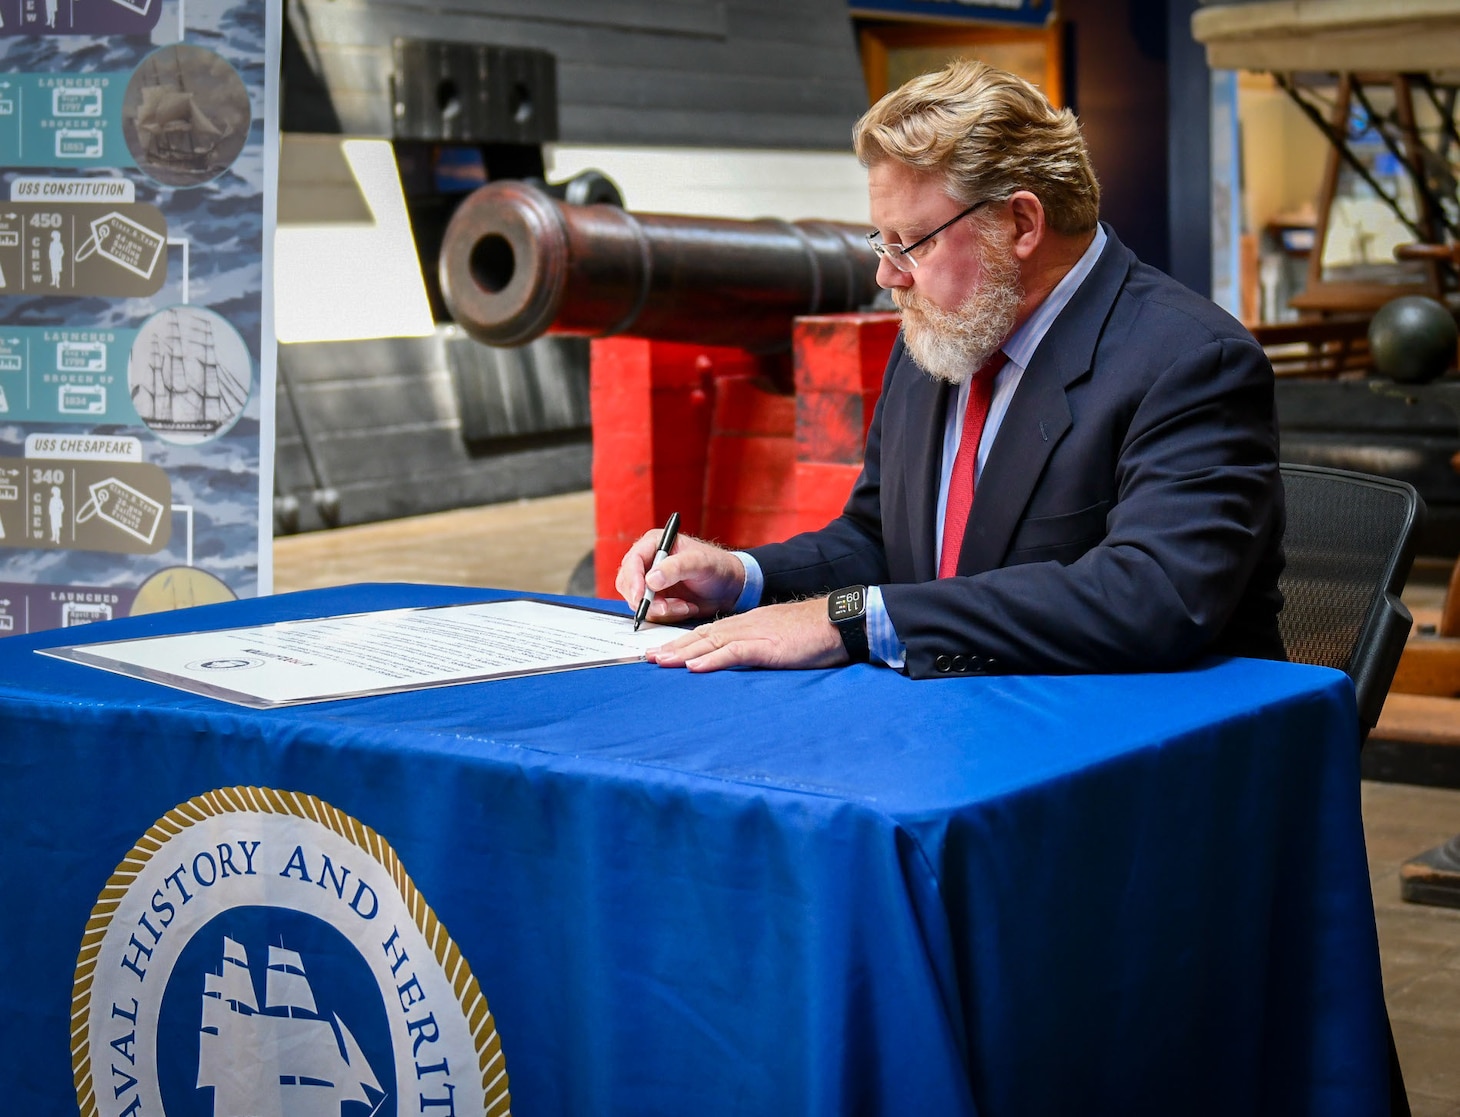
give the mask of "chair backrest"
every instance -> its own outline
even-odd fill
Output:
[[[1278,622],[1289,660],[1343,669],[1355,683],[1362,735],[1366,735],[1377,720],[1412,625],[1412,616],[1399,597],[1413,562],[1416,533],[1425,516],[1425,505],[1412,485],[1397,480],[1319,466],[1283,464],[1281,470],[1286,494],[1285,569],[1279,584],[1286,600]]]

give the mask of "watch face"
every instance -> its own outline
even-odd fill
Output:
[[[855,586],[835,591],[829,598],[829,615],[833,623],[859,618],[865,610],[865,587]]]

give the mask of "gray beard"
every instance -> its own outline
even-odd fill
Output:
[[[908,288],[892,289],[893,302],[902,310],[902,327],[905,346],[919,366],[934,377],[958,386],[986,363],[1012,332],[1024,297],[1016,262],[1011,258],[999,259],[991,252],[981,261],[982,281],[978,289],[953,312],[935,306]]]

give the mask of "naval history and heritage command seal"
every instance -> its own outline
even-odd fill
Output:
[[[232,787],[196,796],[158,819],[117,867],[92,910],[80,949],[73,990],[72,1043],[74,1075],[82,1117],[240,1117],[421,1115],[504,1117],[510,1112],[507,1072],[494,1021],[469,965],[405,872],[393,849],[372,829],[312,796],[257,787]]]

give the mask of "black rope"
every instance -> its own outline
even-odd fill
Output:
[[[1417,169],[1389,129],[1403,130],[1398,120],[1388,121],[1377,112],[1363,90],[1361,83],[1356,80],[1353,84],[1352,92],[1366,113],[1372,126],[1392,156],[1404,167],[1417,191],[1423,197],[1426,211],[1435,217],[1446,232],[1453,237],[1455,230],[1444,211],[1443,200],[1430,186],[1425,176],[1423,155],[1426,149],[1418,137],[1418,128],[1415,129],[1416,142],[1420,149],[1412,155],[1419,164]],[[1430,240],[1428,236],[1422,236],[1421,240]]]
[[[1386,203],[1396,216],[1414,235],[1418,241],[1424,242],[1427,238],[1415,222],[1405,214],[1396,201],[1379,184],[1368,169],[1348,148],[1346,135],[1333,128],[1317,109],[1301,96],[1294,84],[1284,74],[1276,74],[1276,79],[1280,88],[1284,90],[1299,108],[1320,130],[1339,154],[1360,177]]]
[[[1454,112],[1457,90],[1452,86],[1446,88],[1444,102],[1442,102],[1433,82],[1428,75],[1420,75],[1420,82],[1442,122],[1441,142],[1437,146],[1437,154],[1444,159],[1451,143],[1460,144],[1460,133],[1457,129],[1454,119]]]

